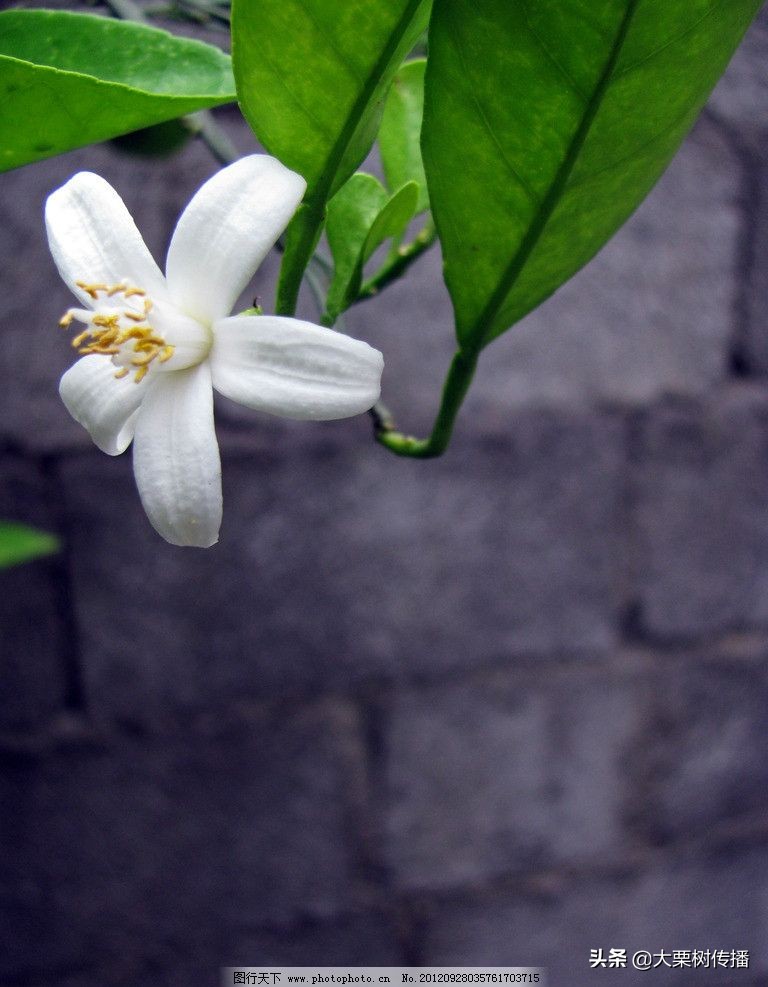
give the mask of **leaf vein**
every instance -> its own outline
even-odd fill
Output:
[[[268,66],[274,79],[278,82],[290,99],[301,111],[316,131],[322,135],[327,136],[327,129],[323,124],[303,102],[291,88],[285,80],[282,73],[277,68],[274,61],[269,57],[266,51],[260,51],[260,59]]]
[[[585,104],[588,102],[588,98],[558,59],[554,56],[533,26],[530,20],[530,10],[528,0],[522,0],[522,5],[525,12],[526,27],[537,46],[545,57],[556,70],[562,78],[567,84],[569,89]]]
[[[701,24],[705,21],[720,7],[722,7],[724,0],[715,0],[715,2],[694,22],[687,28],[668,40],[666,42],[633,63],[625,67],[614,76],[614,81],[630,74],[649,61],[653,59],[670,47],[682,40],[689,35]]]
[[[592,181],[597,178],[609,173],[625,163],[635,160],[647,149],[676,128],[691,112],[690,107],[686,107],[683,111],[673,118],[668,124],[629,153],[601,168],[595,171],[586,173],[577,180],[567,184],[568,191],[575,189]]]
[[[567,183],[612,79],[613,73],[637,7],[641,0],[628,0],[624,15],[616,33],[609,55],[591,98],[587,104],[579,124],[574,133],[566,154],[537,213],[522,240],[518,249],[503,272],[500,280],[485,306],[471,328],[472,351],[479,351],[490,334],[494,321],[542,235],[566,187]]]
[[[468,84],[468,94],[477,111],[480,122],[498,151],[502,161],[510,175],[523,190],[531,201],[537,207],[541,205],[540,198],[509,160],[504,149],[495,133],[492,125],[473,87],[471,77],[460,45],[452,35],[450,40],[461,63],[464,77]]]
[[[339,61],[356,81],[360,81],[358,67],[351,62],[344,51],[337,44],[331,33],[318,19],[310,5],[303,3],[302,7],[308,20],[315,26],[330,48],[335,54]]]

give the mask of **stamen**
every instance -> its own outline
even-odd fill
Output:
[[[119,315],[116,313],[105,315],[97,313],[89,320],[95,325],[105,328],[117,327],[119,324]]]
[[[83,281],[76,281],[75,284],[89,295],[92,299],[96,300],[100,291],[108,292],[110,287],[102,283],[96,283],[90,284]]]
[[[90,330],[86,329],[77,335],[71,342],[72,348],[78,349],[91,334]]]
[[[93,312],[71,309],[64,314],[59,323],[64,328],[69,328],[75,319],[85,323],[87,327],[72,340],[72,346],[82,355],[94,354],[117,356],[126,347],[134,353],[129,366],[120,367],[115,373],[117,380],[126,377],[133,368],[135,382],[140,382],[147,374],[154,360],[165,364],[172,356],[176,348],[155,332],[147,320],[153,305],[145,290],[123,281],[115,284],[97,283],[77,281],[76,285],[97,302],[101,294],[110,299],[120,295],[125,303],[132,297],[143,298],[142,312],[130,306]]]

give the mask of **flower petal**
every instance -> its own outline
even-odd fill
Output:
[[[172,300],[187,314],[209,325],[216,319],[228,314],[242,291],[297,209],[306,188],[304,179],[267,155],[250,155],[221,170],[200,188],[180,217],[169,248],[166,269]]]
[[[75,286],[76,281],[113,284],[125,279],[155,297],[163,297],[166,293],[164,278],[144,242],[120,196],[103,178],[88,172],[80,172],[47,198],[45,214],[49,246],[60,275],[71,290],[90,308],[94,303],[87,293]]]
[[[78,360],[61,378],[59,389],[63,402],[74,419],[87,429],[96,445],[104,452],[113,456],[122,453],[129,445],[133,437],[136,413],[146,390],[146,385],[127,378],[115,379],[115,367],[108,356],[88,355]]]
[[[186,369],[203,361],[209,351],[212,341],[212,333],[210,329],[180,311],[168,300],[153,306],[148,320],[155,332],[168,344],[174,346],[173,354],[167,362],[160,363],[157,369],[168,372]]]
[[[235,401],[248,407],[295,419],[327,420],[348,417],[368,410],[379,397],[383,358],[380,352],[363,342],[332,330],[299,320],[275,316],[236,316],[218,321],[214,327],[214,342],[210,356],[213,384],[216,390]]]
[[[217,542],[222,513],[221,474],[219,452],[214,429],[211,378],[207,362],[190,369],[168,374],[158,374],[149,386],[137,419],[134,446],[134,471],[142,503],[152,525],[164,539],[174,545],[208,547]]]

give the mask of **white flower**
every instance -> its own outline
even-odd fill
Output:
[[[227,317],[234,303],[294,213],[305,191],[305,181],[269,156],[253,154],[220,171],[199,190],[180,217],[170,244],[164,277],[151,256],[122,200],[108,183],[92,173],[79,173],[49,197],[45,210],[50,249],[61,276],[85,307],[68,311],[61,324],[85,323],[73,344],[83,356],[61,379],[60,394],[67,408],[102,451],[116,456],[134,442],[134,471],[142,503],[153,526],[167,541],[179,545],[209,546],[217,542],[222,510],[220,459],[214,428],[212,388],[247,407],[296,419],[337,419],[367,411],[378,399],[383,359],[378,351],[343,334],[296,319],[264,315]]]

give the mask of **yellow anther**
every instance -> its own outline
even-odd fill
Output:
[[[97,299],[99,292],[108,290],[109,286],[102,283],[90,283],[83,281],[76,281],[76,286],[80,288],[88,294],[93,300]]]
[[[123,307],[97,311],[90,315],[71,310],[64,314],[59,323],[63,328],[68,328],[76,318],[86,322],[86,328],[72,340],[72,345],[81,355],[96,354],[116,357],[128,348],[133,354],[129,365],[116,370],[115,377],[121,380],[133,370],[136,383],[143,380],[154,360],[165,364],[173,355],[175,347],[167,343],[163,337],[155,333],[148,321],[148,316],[154,305],[144,290],[124,281],[114,284],[77,281],[75,285],[97,302],[101,294],[111,298],[121,295],[124,303],[133,297],[143,298],[142,311],[138,311],[130,305]]]
[[[106,328],[112,327],[116,328],[119,324],[119,314],[115,313],[107,314],[102,314],[98,313],[93,316],[91,320],[94,325]]]
[[[87,329],[77,335],[71,342],[72,348],[78,349],[91,334],[91,330]]]
[[[137,326],[124,330],[122,334],[122,341],[127,341],[131,339],[143,339],[148,326]]]

